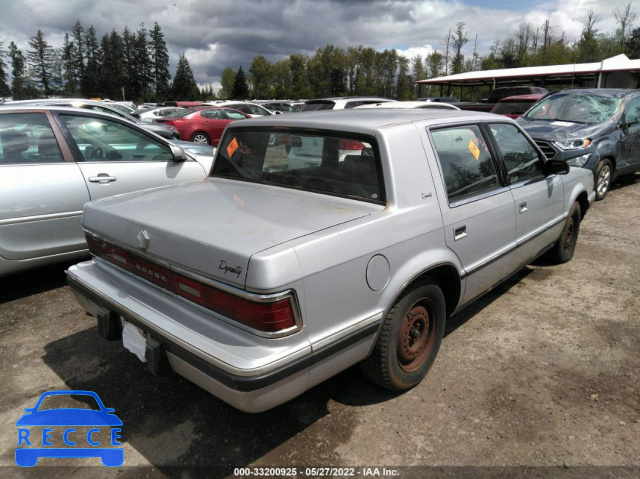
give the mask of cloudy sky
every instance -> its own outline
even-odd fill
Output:
[[[0,0],[0,42],[4,43],[4,50],[12,40],[26,53],[28,40],[40,28],[47,42],[54,47],[60,47],[64,36],[78,19],[85,29],[93,24],[99,39],[114,28],[121,33],[125,26],[136,32],[142,22],[149,30],[157,20],[165,36],[171,57],[171,71],[173,75],[179,54],[185,53],[200,85],[217,84],[222,70],[228,66],[235,70],[242,65],[246,71],[255,55],[263,55],[273,63],[295,53],[311,55],[320,47],[331,44],[344,48],[361,45],[381,50],[394,48],[410,58],[417,54],[424,55],[434,49],[441,49],[447,31],[463,21],[469,41],[464,52],[470,56],[477,34],[478,52],[485,55],[493,41],[504,39],[518,31],[521,25],[530,24],[535,27],[549,18],[555,36],[564,35],[571,42],[578,38],[588,10],[596,10],[599,20],[595,27],[603,32],[612,33],[617,29],[613,10],[627,6],[628,0],[303,0]],[[632,8],[640,10],[639,0],[632,0]]]

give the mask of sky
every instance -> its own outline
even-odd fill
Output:
[[[442,49],[446,33],[460,22],[464,22],[468,42],[463,51],[467,55],[472,55],[477,34],[477,52],[484,56],[496,40],[504,40],[527,24],[537,27],[549,18],[553,36],[560,38],[563,33],[570,43],[578,39],[589,10],[595,10],[598,20],[595,26],[601,32],[611,34],[616,30],[615,8],[623,9],[630,0],[317,0],[0,0],[0,41],[5,51],[12,40],[26,54],[29,38],[41,30],[46,41],[55,48],[61,47],[65,32],[69,33],[78,19],[84,28],[94,27],[99,39],[113,29],[121,33],[126,25],[132,31],[138,31],[142,22],[149,31],[157,21],[165,36],[170,56],[170,71],[173,76],[179,56],[184,53],[190,62],[197,84],[219,86],[221,72],[229,66],[235,71],[241,66],[247,72],[255,55],[262,55],[274,63],[296,53],[312,56],[318,48],[331,44],[343,48],[361,45],[381,51],[394,48],[402,55],[412,58],[417,54],[424,56],[435,49]],[[632,8],[640,14],[640,0],[631,0]]]

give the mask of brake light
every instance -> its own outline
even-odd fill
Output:
[[[259,331],[272,333],[295,327],[296,323],[293,304],[289,296],[273,301],[255,301],[224,291],[177,273],[164,266],[158,264],[87,234],[86,239],[90,251],[93,255],[120,267],[170,292],[208,309]]]
[[[178,274],[174,274],[176,294],[229,318],[233,319],[252,328],[265,332],[275,332],[284,330],[295,326],[295,318],[290,298],[285,298],[272,302],[261,302],[253,301],[228,293]]]

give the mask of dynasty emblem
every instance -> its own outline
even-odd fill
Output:
[[[138,234],[136,238],[138,239],[139,245],[143,250],[146,250],[149,244],[150,240],[150,238],[146,230],[142,229]]]

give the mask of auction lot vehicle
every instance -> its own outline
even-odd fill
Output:
[[[547,97],[517,120],[536,142],[548,158],[566,161],[571,166],[582,167],[592,171],[595,179],[596,199],[601,201],[606,196],[613,181],[620,176],[633,174],[640,170],[640,91],[631,89],[566,89]]]
[[[0,276],[27,269],[89,256],[81,225],[82,206],[88,201],[127,192],[206,178],[213,156],[188,154],[180,147],[156,135],[111,115],[81,109],[49,106],[33,106],[17,107],[3,106],[0,113]]]
[[[594,198],[592,174],[546,158],[513,120],[495,115],[453,110],[391,110],[285,114],[230,124],[222,137],[210,176],[202,181],[89,203],[84,210],[84,226],[93,260],[70,267],[67,279],[81,305],[98,319],[98,330],[105,339],[120,340],[156,374],[172,369],[240,410],[259,413],[280,404],[360,361],[367,377],[388,390],[401,391],[418,385],[436,358],[447,318],[546,251],[557,263],[571,260],[581,221]]]

